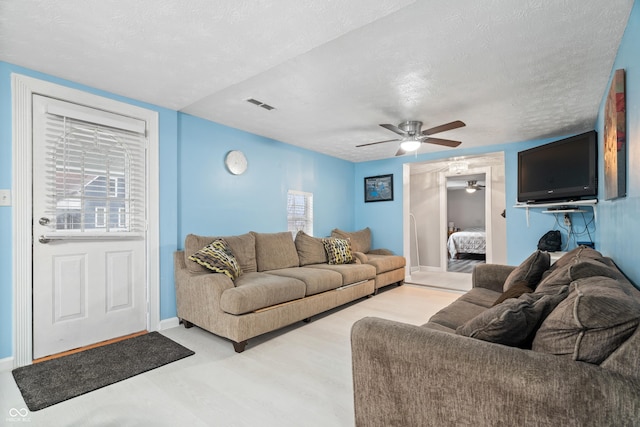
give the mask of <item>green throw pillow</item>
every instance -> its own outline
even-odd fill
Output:
[[[189,260],[193,261],[212,271],[219,273],[223,273],[233,280],[237,279],[242,273],[241,269],[238,262],[226,241],[222,239],[217,239],[212,242],[189,257]]]

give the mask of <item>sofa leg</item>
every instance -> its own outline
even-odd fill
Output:
[[[182,323],[186,329],[192,328],[194,325],[194,324],[190,322],[183,319],[182,320],[181,318],[180,323]]]
[[[304,323],[309,323],[311,322],[311,318],[306,318],[302,320]]]
[[[233,346],[236,353],[242,353],[245,349],[248,342],[248,340],[243,340],[245,341],[237,342],[233,341]]]

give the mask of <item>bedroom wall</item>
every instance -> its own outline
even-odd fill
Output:
[[[447,223],[454,222],[456,228],[463,230],[472,227],[485,227],[485,195],[484,190],[480,190],[473,193],[468,193],[463,189],[448,189],[447,194],[447,208],[448,216]]]

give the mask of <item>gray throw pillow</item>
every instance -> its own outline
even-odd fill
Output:
[[[526,293],[517,298],[508,299],[501,303],[488,309],[456,329],[456,334],[510,346],[528,347],[535,332],[546,316],[567,296],[568,288],[566,286],[554,295],[544,294]]]
[[[530,288],[535,289],[541,279],[543,274],[550,267],[550,256],[548,252],[537,250],[525,260],[515,269],[511,272],[505,281],[503,287],[503,291],[507,291],[511,287],[517,282],[525,281]]]
[[[629,295],[616,279],[608,277],[597,276],[580,279],[571,283],[569,294],[546,319],[537,332],[532,345],[532,350],[571,358],[573,360],[596,364],[600,364],[634,333],[640,322],[640,302],[634,297]]]
[[[598,259],[580,258],[575,258],[573,262],[552,270],[548,275],[541,280],[535,291],[537,293],[555,293],[556,289],[569,284],[574,281],[588,277],[599,276],[609,277],[617,280],[626,281],[625,277],[618,269],[607,264],[605,258]]]
[[[533,289],[529,287],[525,281],[518,281],[506,291],[494,302],[493,306],[497,305],[503,302],[508,299],[517,298],[524,294],[533,292]]]

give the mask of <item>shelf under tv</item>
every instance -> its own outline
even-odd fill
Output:
[[[592,208],[595,222],[597,219],[597,213],[596,206],[599,200],[595,199],[590,199],[586,200],[566,201],[557,202],[539,203],[519,203],[514,206],[516,208],[526,208],[526,214],[527,226],[529,226],[529,208],[548,208],[542,213],[563,213],[588,212],[579,208],[579,206],[589,206]]]

